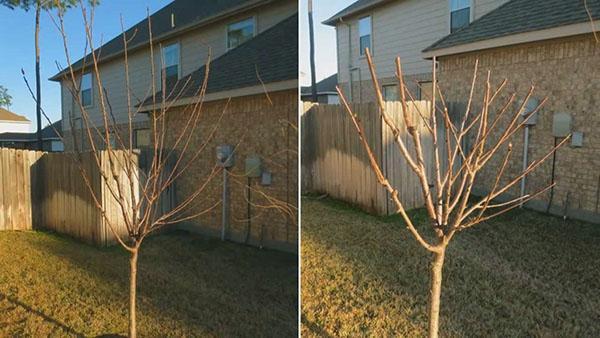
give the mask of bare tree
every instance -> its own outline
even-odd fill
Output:
[[[542,157],[534,161],[515,177],[504,177],[511,160],[512,148],[511,139],[525,124],[532,115],[539,111],[546,98],[531,112],[524,114],[526,105],[534,90],[532,85],[521,105],[512,113],[508,113],[515,104],[516,94],[511,94],[505,102],[494,110],[494,102],[498,99],[506,84],[506,79],[496,88],[491,87],[489,70],[483,90],[483,96],[480,108],[474,108],[474,93],[476,86],[478,67],[476,63],[466,108],[457,124],[452,120],[436,81],[436,59],[433,60],[433,87],[431,112],[418,111],[419,118],[431,135],[433,146],[433,174],[427,171],[421,133],[415,124],[408,108],[408,100],[413,100],[413,96],[405,85],[400,58],[396,58],[396,72],[405,128],[398,127],[386,111],[381,89],[369,49],[366,53],[377,102],[382,119],[394,136],[394,141],[411,170],[419,179],[425,207],[433,234],[433,240],[424,237],[406,212],[397,190],[386,177],[364,135],[364,129],[359,118],[352,110],[341,89],[337,88],[342,103],[352,120],[379,183],[386,189],[408,229],[421,246],[433,255],[430,280],[429,317],[429,337],[438,337],[443,264],[447,247],[455,234],[508,211],[536,197],[550,189],[554,184],[534,193],[503,202],[496,200],[525,176],[537,168],[571,137],[566,138]],[[470,203],[474,186],[479,182],[479,175],[497,153],[504,153],[489,193]],[[414,152],[402,137],[405,132],[410,135]],[[444,140],[440,140],[437,132],[439,123],[443,124]],[[447,158],[441,159],[440,147],[445,147]],[[468,138],[473,146],[468,148],[462,145]],[[436,99],[439,95],[441,104],[437,106]],[[434,177],[432,186],[429,177]]]
[[[151,22],[149,12],[147,17],[150,40],[148,48],[151,79],[147,95],[151,109],[147,112],[151,133],[151,144],[147,152],[149,156],[148,171],[139,170],[137,151],[133,141],[134,123],[142,108],[133,104],[128,56],[128,44],[136,32],[128,35],[123,28],[124,66],[127,101],[127,121],[118,121],[113,112],[103,84],[102,74],[99,68],[99,52],[95,48],[92,32],[93,6],[89,14],[84,4],[80,2],[85,28],[87,44],[84,55],[88,55],[81,67],[75,68],[71,62],[64,22],[64,9],[59,7],[56,15],[50,14],[62,37],[67,63],[65,81],[80,114],[83,137],[79,139],[72,133],[73,159],[78,164],[79,170],[96,206],[100,211],[104,220],[120,245],[129,253],[130,270],[129,301],[129,337],[136,337],[136,295],[138,258],[144,239],[167,226],[196,218],[211,210],[219,204],[220,200],[208,207],[198,207],[197,203],[211,180],[223,170],[215,164],[207,175],[198,181],[192,192],[166,210],[161,209],[161,198],[169,188],[173,187],[176,180],[186,173],[205,151],[218,128],[218,122],[203,139],[201,145],[192,144],[197,133],[210,69],[210,51],[205,67],[204,79],[199,87],[194,89],[197,100],[182,108],[183,127],[177,130],[168,127],[167,118],[174,105],[188,87],[189,83],[178,84],[168,91],[164,71],[164,61],[161,54],[162,73],[155,69],[155,56]],[[106,191],[116,202],[120,211],[120,217],[126,228],[126,234],[120,233],[114,220],[109,217],[102,202],[90,181],[90,172],[83,163],[83,152],[88,152],[106,184]],[[93,75],[97,96],[97,112],[91,112],[82,104],[80,82],[82,75],[90,71]],[[162,92],[157,95],[157,74],[162,74]],[[71,116],[69,120],[72,131],[77,129]],[[109,162],[108,169],[103,164],[102,157]],[[226,104],[223,113],[228,109]]]

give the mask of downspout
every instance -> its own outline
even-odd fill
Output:
[[[348,42],[347,65],[348,72],[349,94],[349,98],[352,103],[354,100],[353,95],[352,70],[353,72],[352,59],[352,47],[351,42],[352,44],[351,33],[351,25],[343,20],[341,17],[339,20],[341,24],[345,25],[347,27],[348,31]]]

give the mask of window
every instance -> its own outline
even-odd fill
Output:
[[[399,101],[398,94],[398,89],[397,85],[384,85],[383,88],[383,96],[385,101]]]
[[[432,100],[433,91],[433,87],[432,82],[419,82],[420,87],[419,90],[419,100]],[[439,95],[436,95],[436,100],[438,96]]]
[[[134,142],[135,148],[145,148],[150,146],[151,144],[151,136],[150,129],[139,129],[135,130],[134,138]]]
[[[92,74],[89,72],[83,75],[81,79],[80,88],[80,94],[81,102],[82,106],[87,107],[92,105]]]
[[[167,91],[170,91],[177,82],[179,78],[180,50],[179,43],[173,43],[162,48],[164,67],[162,73],[164,77],[164,82],[166,86]]]
[[[371,21],[371,16],[366,16],[368,17],[361,18],[358,25],[359,31],[360,56],[365,55],[365,50],[367,47],[372,54],[371,37],[371,28],[372,30]]]
[[[227,25],[227,48],[232,49],[253,38],[255,33],[254,22],[254,18],[249,18],[244,20]]]
[[[470,0],[450,0],[450,29],[451,33],[461,29],[469,25],[470,21]]]

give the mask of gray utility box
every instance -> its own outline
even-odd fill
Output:
[[[571,147],[578,148],[583,146],[583,133],[581,132],[572,132]]]
[[[217,165],[221,167],[229,168],[233,166],[234,164],[234,158],[233,147],[230,145],[220,145],[216,147],[216,149]]]
[[[553,137],[567,137],[571,132],[571,128],[572,118],[570,114],[566,113],[555,113],[553,119]]]
[[[262,173],[262,169],[261,166],[262,166],[260,157],[257,155],[250,155],[246,158],[245,163],[245,173],[247,177],[252,178],[257,178],[261,177]]]
[[[521,115],[524,120],[527,117],[537,108],[539,104],[538,100],[534,98],[530,98],[527,102]],[[531,116],[529,117],[525,123],[525,125],[527,125],[532,126],[537,124],[537,118],[538,112],[536,112]],[[518,107],[517,110],[519,108],[523,101],[522,100],[518,103]]]

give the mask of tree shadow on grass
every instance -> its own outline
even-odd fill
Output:
[[[138,273],[138,329],[141,335],[164,335],[189,336],[210,335],[233,336],[267,336],[272,335],[295,336],[297,331],[297,255],[241,246],[183,232],[173,232],[152,237],[144,242],[140,255]],[[37,249],[55,257],[60,262],[67,262],[81,273],[68,292],[73,293],[86,287],[86,281],[94,281],[93,290],[88,290],[82,301],[93,303],[95,307],[86,317],[98,317],[98,322],[115,321],[109,324],[101,323],[88,334],[125,333],[127,325],[128,287],[128,255],[119,247],[97,248],[60,236],[52,236],[54,240],[36,242]]]

